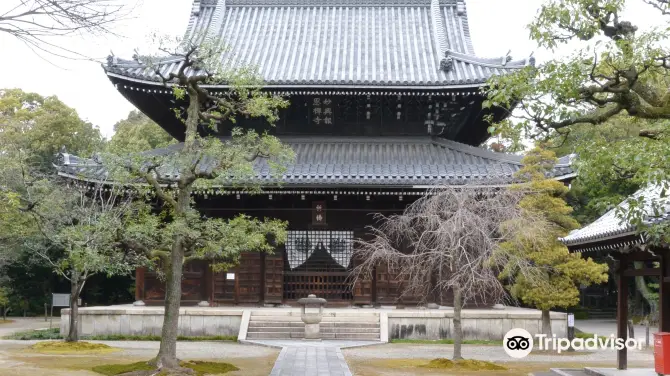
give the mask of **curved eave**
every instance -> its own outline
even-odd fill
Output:
[[[645,244],[644,237],[633,231],[628,231],[613,235],[601,237],[596,239],[585,239],[571,242],[570,244],[567,244],[560,239],[566,246],[571,253],[589,253],[598,252],[602,253],[619,252],[627,247],[631,247],[643,244]]]
[[[423,84],[394,85],[378,84],[332,84],[312,83],[308,84],[302,83],[270,84],[263,85],[263,88],[274,89],[320,89],[327,90],[350,89],[359,90],[357,89],[382,90],[417,90],[421,91],[430,90],[448,90],[471,89],[478,89],[485,86],[486,82],[471,82],[473,83],[450,84],[439,85]],[[105,69],[107,76],[128,81],[146,85],[154,86],[158,88],[165,88],[166,84],[156,81],[128,76],[112,72]],[[230,85],[200,85],[204,88],[226,90],[230,88]],[[176,85],[168,82],[167,86],[172,87]]]

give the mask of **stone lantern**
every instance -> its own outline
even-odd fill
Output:
[[[311,294],[306,298],[302,298],[297,301],[298,304],[302,305],[301,316],[302,321],[305,323],[305,333],[304,340],[321,340],[320,329],[320,322],[322,321],[323,313],[323,306],[328,302],[322,298],[317,298],[315,294]],[[312,306],[319,306],[319,312],[306,312],[307,305]]]

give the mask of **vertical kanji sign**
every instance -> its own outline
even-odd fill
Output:
[[[312,121],[316,124],[333,125],[333,115],[332,100],[329,98],[323,98],[317,97],[313,98],[312,109]]]
[[[326,205],[325,201],[314,201],[313,204],[312,216],[313,222],[312,220],[313,225],[326,225]]]

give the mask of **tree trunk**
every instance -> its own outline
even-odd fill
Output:
[[[164,319],[159,352],[156,359],[156,366],[160,368],[174,369],[179,367],[179,362],[176,352],[176,345],[178,333],[178,325],[181,294],[181,284],[183,268],[183,258],[184,253],[180,236],[175,241],[171,253],[171,257],[167,272]]]
[[[183,239],[181,235],[177,235],[172,246],[169,264],[167,268],[167,274],[164,317],[160,346],[158,354],[155,360],[155,365],[161,369],[175,369],[179,368],[179,360],[176,353],[176,345],[178,333],[178,327],[180,303],[182,292],[181,286],[183,271],[183,264],[185,251],[183,245]],[[178,195],[176,212],[178,216],[182,216],[189,209],[191,186],[187,187],[180,187]]]
[[[461,321],[462,305],[463,307],[462,298],[462,292],[459,287],[455,287],[453,293],[454,291],[454,315],[453,319],[454,335],[454,352],[453,359],[458,360],[463,359],[461,350],[463,337]]]
[[[542,328],[542,333],[546,335],[550,338],[552,337],[552,331],[550,314],[550,310],[546,309],[545,311],[544,308],[541,312]]]
[[[69,319],[69,331],[65,341],[70,342],[76,342],[79,340],[78,323],[78,302],[79,292],[81,291],[78,276],[74,275],[71,281],[70,312]]]

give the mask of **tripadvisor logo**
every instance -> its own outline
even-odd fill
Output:
[[[537,334],[533,337],[527,330],[516,328],[507,332],[503,340],[503,347],[505,351],[510,357],[517,358],[522,358],[528,355],[533,349],[535,344],[537,350],[557,351],[559,354],[572,348],[574,350],[587,350],[591,351],[604,350],[642,349],[642,342],[632,338],[625,339],[621,338],[616,338],[613,334],[608,337],[600,337],[596,335],[588,338],[575,338],[571,340],[567,338],[559,338],[553,334],[551,338],[544,334]]]

